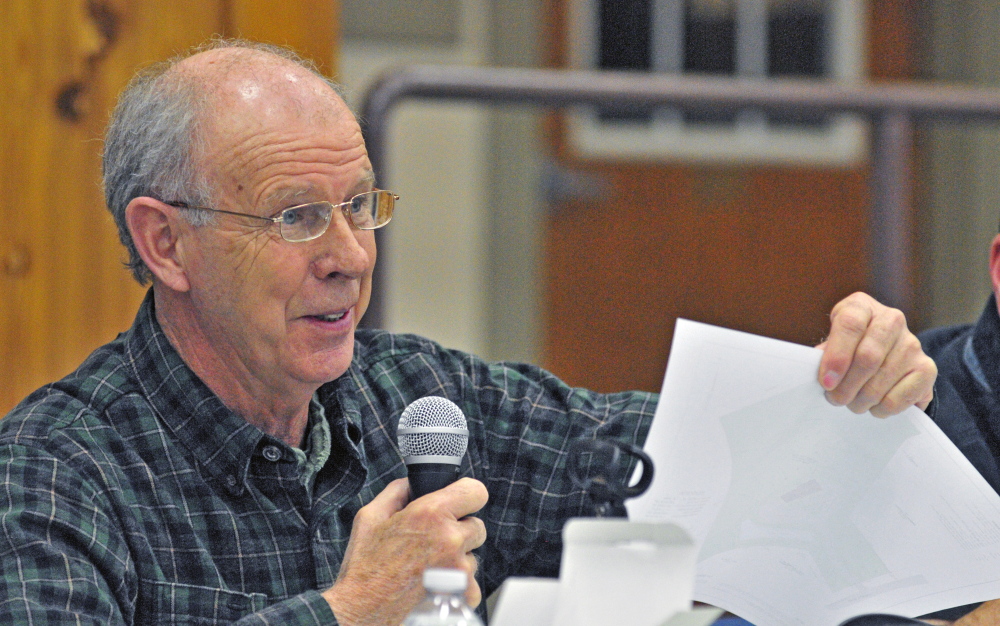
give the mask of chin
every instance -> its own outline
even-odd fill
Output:
[[[340,340],[333,345],[319,345],[304,342],[290,346],[291,350],[287,351],[283,360],[287,371],[293,375],[297,380],[318,385],[328,383],[342,376],[349,368],[353,360],[354,352],[353,332],[349,341]]]
[[[353,350],[345,358],[341,355],[317,355],[317,360],[312,362],[306,371],[302,372],[305,379],[318,384],[324,384],[335,380],[344,375],[349,368],[353,358]]]

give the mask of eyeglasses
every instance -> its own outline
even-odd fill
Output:
[[[273,217],[267,217],[206,207],[194,206],[178,201],[164,203],[178,208],[207,211],[250,218],[279,224],[279,231],[283,239],[289,242],[303,242],[318,238],[326,232],[335,209],[340,209],[355,228],[362,230],[375,230],[385,225],[391,220],[395,203],[400,196],[385,190],[374,190],[353,196],[350,200],[336,204],[323,201],[304,204],[286,208]]]

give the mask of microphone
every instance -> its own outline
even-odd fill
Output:
[[[459,406],[444,397],[428,396],[416,400],[405,408],[400,418],[397,430],[398,445],[408,472],[411,501],[450,484],[457,479],[461,462],[468,445],[468,432],[467,421]]]

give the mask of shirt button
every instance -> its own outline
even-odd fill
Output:
[[[276,462],[281,459],[282,455],[281,451],[277,447],[273,445],[269,445],[264,447],[262,452],[265,459],[271,462]]]

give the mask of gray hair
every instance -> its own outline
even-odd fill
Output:
[[[184,59],[203,51],[226,48],[236,48],[270,54],[298,65],[313,73],[339,94],[340,87],[320,73],[312,62],[304,59],[290,49],[246,40],[221,38],[212,40],[185,53],[153,66],[137,74],[122,93],[112,114],[105,137],[102,168],[106,204],[116,223],[121,241],[130,256],[125,264],[140,284],[147,284],[153,276],[139,255],[126,223],[125,210],[135,197],[149,196],[168,202],[183,202],[191,206],[212,206],[214,194],[204,173],[200,171],[194,158],[201,146],[199,123],[209,101],[210,86],[201,81],[171,70]],[[206,211],[182,210],[183,217],[194,226],[202,226],[211,222],[214,216]],[[239,55],[233,63],[253,63],[252,57]]]

